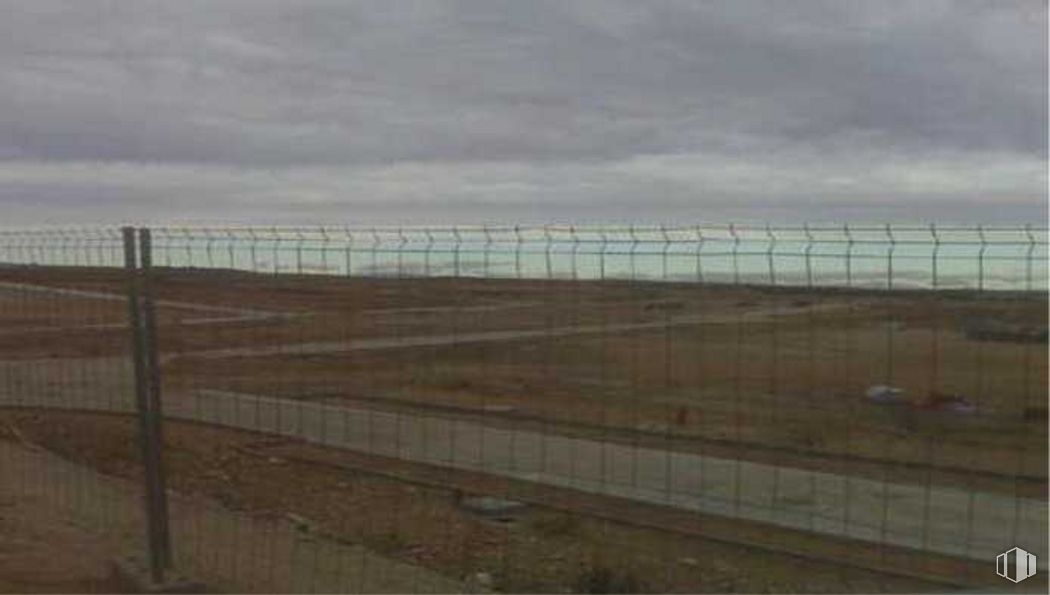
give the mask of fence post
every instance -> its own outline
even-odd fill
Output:
[[[129,320],[132,333],[132,351],[139,445],[144,468],[145,498],[150,578],[156,584],[164,582],[165,572],[171,565],[166,489],[161,457],[162,443],[158,361],[156,351],[154,310],[150,287],[147,281],[151,263],[149,230],[142,230],[137,251],[135,229],[131,227],[122,228],[127,282]]]

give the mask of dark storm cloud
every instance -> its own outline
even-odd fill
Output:
[[[350,2],[85,2],[4,2],[0,33],[0,200],[22,204],[28,194],[56,208],[81,191],[108,213],[135,202],[146,217],[193,209],[312,205],[319,213],[368,204],[489,204],[498,218],[500,205],[538,202],[548,207],[617,204],[628,199],[656,204],[753,202],[754,206],[811,195],[841,204],[900,205],[920,198],[1027,202],[1041,210],[1047,142],[1045,4],[1037,1],[613,2],[606,1]]]

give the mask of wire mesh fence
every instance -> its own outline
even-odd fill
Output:
[[[163,396],[163,464],[167,473],[173,564],[218,585],[248,591],[653,591],[910,592],[989,584],[994,556],[1017,545],[1045,560],[1047,519],[1047,229],[1034,227],[822,225],[794,226],[708,226],[353,228],[153,228],[141,270],[153,322],[155,393]],[[135,382],[121,229],[0,232],[0,398],[4,406],[6,488],[48,492],[63,507],[137,539],[145,533]]]

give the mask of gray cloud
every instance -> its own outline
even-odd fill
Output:
[[[1047,138],[1046,3],[1038,1],[881,0],[665,2],[562,1],[246,2],[9,2],[0,25],[0,201],[13,219],[71,219],[135,212],[141,217],[168,218],[194,210],[203,218],[260,210],[254,217],[279,220],[313,210],[318,219],[352,209],[394,215],[516,217],[515,204],[532,215],[578,218],[604,205],[627,213],[729,212],[777,208],[813,218],[829,211],[900,220],[914,203],[959,204],[977,218],[1009,206],[1022,217],[1045,217]]]

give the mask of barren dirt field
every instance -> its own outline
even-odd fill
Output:
[[[173,491],[213,499],[229,508],[261,518],[295,518],[308,533],[365,545],[371,550],[466,581],[480,573],[492,576],[492,587],[505,592],[916,592],[943,591],[950,583],[929,582],[724,543],[681,532],[670,532],[564,511],[573,503],[560,502],[557,508],[530,505],[498,520],[475,514],[458,503],[473,488],[499,494],[498,487],[471,479],[442,487],[446,478],[420,475],[394,465],[385,465],[288,440],[191,424],[171,423],[167,429],[169,482]],[[112,416],[19,413],[0,415],[0,425],[21,427],[22,437],[74,461],[85,463],[113,476],[135,478],[141,470],[128,443],[135,441],[133,420]]]
[[[162,271],[154,282],[164,380],[171,395],[206,388],[316,402],[365,404],[372,408],[431,411],[482,418],[487,422],[646,443],[660,441],[676,449],[727,449],[744,457],[789,457],[799,464],[868,470],[867,463],[900,463],[876,472],[907,475],[914,466],[938,470],[943,480],[996,486],[1045,493],[1047,421],[1046,294],[866,292],[617,282],[526,281],[479,279],[355,279],[261,275],[228,271]],[[0,359],[102,356],[126,352],[128,341],[114,301],[7,290],[5,318],[43,320],[51,330],[6,325],[0,337]],[[125,284],[118,271],[2,271],[0,281],[120,294]],[[886,404],[864,398],[872,385],[889,385],[905,391],[898,403]],[[973,328],[1004,327],[1015,336],[978,337]],[[952,411],[952,397],[961,396],[973,412]]]
[[[150,282],[156,300],[161,374],[166,404],[232,394],[448,419],[508,428],[928,486],[945,486],[1045,500],[1047,491],[1047,294],[817,290],[615,281],[348,278],[161,269]],[[812,583],[798,583],[798,559],[729,545],[665,530],[603,520],[599,509],[582,516],[534,506],[506,524],[478,518],[456,506],[457,495],[472,489],[467,475],[449,470],[445,482],[387,478],[376,459],[332,460],[305,447],[244,432],[172,422],[167,456],[175,489],[197,491],[253,513],[294,512],[322,530],[461,579],[479,571],[492,575],[501,590],[834,591],[918,591],[944,587],[809,562]],[[119,270],[0,268],[0,360],[33,369],[40,362],[71,362],[62,383],[90,386],[97,371],[78,372],[78,364],[127,354],[130,336],[123,317],[126,281]],[[25,411],[4,418],[49,448],[110,473],[127,475],[135,469],[132,421],[107,416]],[[886,401],[867,396],[879,384],[899,389]],[[764,571],[749,577],[731,559]],[[477,493],[500,491],[488,483]]]
[[[121,552],[105,539],[59,515],[51,508],[35,499],[5,492],[0,498],[0,593],[113,593],[124,592],[110,574],[110,561]]]

